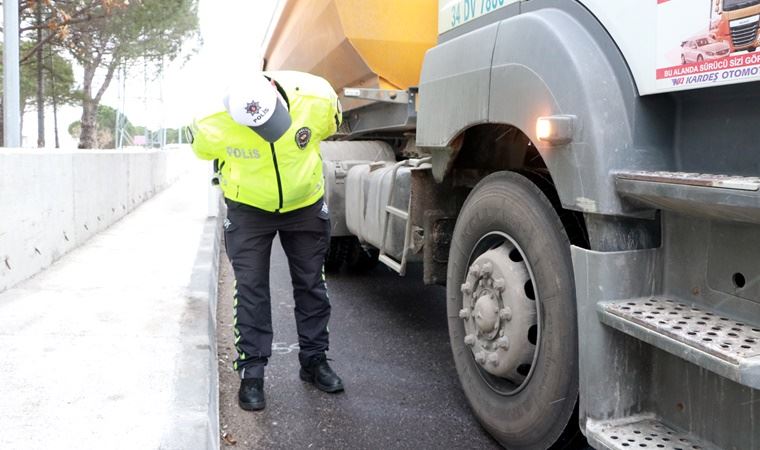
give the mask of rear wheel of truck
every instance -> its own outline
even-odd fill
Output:
[[[352,272],[359,273],[367,272],[375,268],[378,264],[379,251],[373,248],[364,246],[355,238],[354,238],[347,252],[346,261],[347,266]]]
[[[504,446],[511,449],[542,449],[567,447],[580,437],[575,411],[578,398],[578,355],[575,293],[569,241],[561,220],[543,192],[524,176],[510,172],[499,172],[486,177],[471,192],[457,219],[449,257],[447,289],[447,308],[450,339],[457,371],[465,394],[474,413],[484,427]]]
[[[327,254],[325,258],[324,268],[327,273],[335,273],[339,271],[345,261],[348,250],[347,237],[332,237],[330,243]]]
[[[345,264],[348,270],[355,273],[362,273],[370,271],[378,265],[378,259],[379,251],[373,248],[367,246],[363,246],[356,237],[350,236],[331,237],[330,246],[326,255],[324,267],[327,273],[338,273]]]

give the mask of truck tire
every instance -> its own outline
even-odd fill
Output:
[[[524,176],[510,172],[497,172],[483,179],[469,195],[456,222],[449,257],[447,289],[447,312],[450,338],[455,364],[463,390],[474,414],[489,433],[504,446],[511,449],[529,449],[566,448],[580,438],[577,419],[572,420],[578,399],[578,355],[575,293],[569,241],[561,220],[542,191]]]
[[[327,273],[338,273],[345,263],[347,270],[355,273],[362,273],[370,271],[377,266],[379,251],[373,248],[364,248],[356,237],[351,236],[331,237],[330,246],[327,253],[324,266]]]
[[[339,272],[346,258],[348,248],[348,244],[345,237],[332,237],[330,243],[324,265],[325,271],[328,273],[335,273]]]
[[[348,248],[345,261],[348,269],[355,273],[365,273],[375,268],[378,264],[379,251],[375,249],[362,246],[358,239],[353,238]]]

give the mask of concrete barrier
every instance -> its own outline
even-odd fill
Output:
[[[48,266],[62,256],[123,217],[140,204],[165,188],[186,171],[193,159],[189,146],[178,146],[170,149],[118,151],[90,150],[66,151],[19,149],[0,149],[0,292],[32,276]]]

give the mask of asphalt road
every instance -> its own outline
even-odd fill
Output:
[[[263,412],[245,412],[237,406],[238,377],[230,366],[236,352],[232,343],[231,310],[233,276],[226,255],[222,256],[218,320],[221,425],[223,437],[222,446],[250,449],[281,449],[472,448],[500,448],[479,425],[470,412],[460,387],[449,348],[443,288],[423,286],[420,273],[414,271],[402,279],[381,265],[365,276],[343,272],[328,276],[328,289],[333,308],[330,325],[331,349],[328,353],[332,365],[345,382],[346,392],[334,395],[324,394],[298,378],[297,340],[290,278],[284,253],[276,240],[273,250],[271,273],[272,310],[274,331],[273,355],[267,368],[265,383],[267,407]]]

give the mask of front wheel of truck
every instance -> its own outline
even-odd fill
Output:
[[[450,339],[457,371],[465,394],[473,412],[485,428],[504,446],[511,449],[530,449],[567,448],[579,438],[576,408],[578,397],[578,353],[575,293],[569,241],[562,222],[544,193],[526,177],[512,172],[499,172],[484,178],[469,195],[457,219],[449,256],[447,291],[447,308]]]

